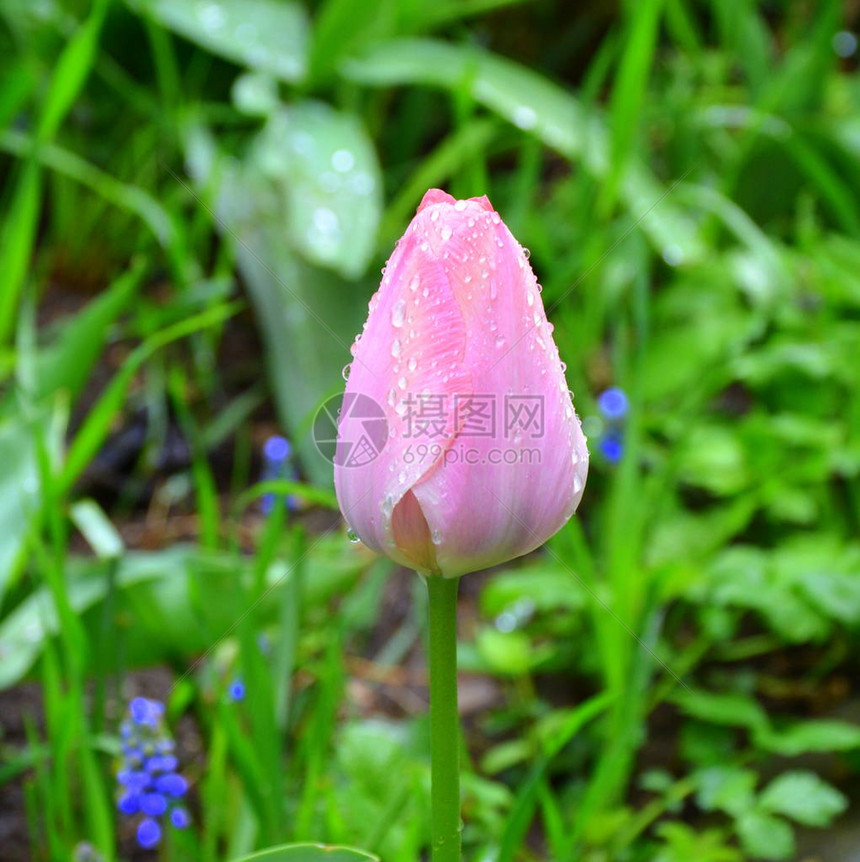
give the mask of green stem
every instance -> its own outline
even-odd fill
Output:
[[[457,595],[459,579],[430,575],[427,579],[429,598],[429,661],[430,683],[431,761],[432,840],[432,862],[460,862],[461,854],[459,779],[459,751],[460,733],[457,702],[456,639],[456,621]]]

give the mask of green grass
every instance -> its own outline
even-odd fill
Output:
[[[492,681],[493,698],[466,721],[461,746],[465,859],[506,861],[787,859],[825,847],[856,782],[860,729],[838,717],[854,691],[860,611],[860,388],[860,281],[857,57],[838,58],[833,35],[857,26],[834,0],[817,4],[671,0],[622,4],[610,15],[549,1],[268,3],[200,6],[189,2],[59,3],[36,15],[23,4],[0,4],[0,680],[16,709],[30,680],[41,696],[14,733],[0,725],[0,794],[10,782],[22,786],[23,809],[0,815],[30,835],[29,859],[70,859],[85,841],[105,860],[129,858],[134,839],[115,807],[119,720],[154,668],[191,792],[192,827],[165,835],[161,859],[217,861],[294,841],[362,848],[388,862],[416,862],[430,848],[428,734],[420,665],[426,599],[410,577],[348,541],[336,519],[330,472],[309,439],[315,408],[342,387],[341,373],[382,265],[428,186],[489,198],[531,255],[593,456],[581,512],[539,553],[461,586],[460,670]],[[621,462],[604,457],[597,395],[615,384],[630,398]],[[260,445],[276,428],[291,438],[302,477],[260,477]],[[312,231],[320,207],[346,227],[332,243]],[[338,193],[331,192],[330,159],[343,150],[353,155]],[[818,774],[799,758],[829,752]],[[247,689],[244,701],[228,697],[237,676]],[[180,440],[180,457],[160,460]]]

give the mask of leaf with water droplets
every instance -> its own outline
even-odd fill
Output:
[[[287,227],[292,244],[299,253],[312,263],[332,269],[352,279],[364,271],[375,247],[376,233],[381,210],[381,175],[374,148],[357,115],[337,111],[322,103],[308,101],[274,111],[259,138],[253,155],[263,171],[280,184],[287,201]]]
[[[309,36],[309,27],[306,12],[299,3],[274,0],[133,0],[132,6],[153,18],[165,27],[196,43],[210,52],[241,65],[271,74],[284,81],[293,82],[302,80],[306,74]]]

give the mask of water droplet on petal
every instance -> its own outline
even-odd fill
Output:
[[[534,304],[534,295],[530,290],[527,294],[527,303],[529,307],[533,306]]]
[[[399,339],[395,339],[392,343],[391,349],[391,353],[392,357],[396,358],[400,356],[401,350],[401,343]]]
[[[464,211],[469,203],[465,200],[457,200],[454,205],[454,209],[458,211]]]
[[[398,328],[402,326],[405,320],[406,303],[405,300],[399,299],[393,306],[391,312],[391,322],[394,327]]]
[[[351,368],[351,364],[349,363],[343,367],[342,372],[342,378],[346,381],[348,380]]]
[[[406,378],[402,376],[401,376],[398,381],[398,385],[400,389],[405,390],[407,387],[408,383]]]
[[[361,541],[360,537],[358,535],[352,527],[348,527],[346,533],[348,540],[352,543],[357,543]]]
[[[440,234],[442,241],[446,241],[450,239],[452,235],[452,230],[450,226],[445,225],[440,229]]]
[[[407,367],[409,371],[414,371],[417,367],[417,360],[413,355],[408,361]]]

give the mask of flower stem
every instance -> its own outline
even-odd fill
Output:
[[[429,661],[430,683],[431,761],[432,840],[432,862],[460,862],[461,854],[459,779],[459,755],[460,733],[457,702],[456,635],[457,594],[459,579],[431,575],[426,578],[429,596]]]

